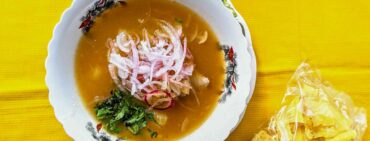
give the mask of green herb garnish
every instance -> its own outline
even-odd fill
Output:
[[[148,129],[149,135],[150,133],[151,138],[156,138],[158,134],[158,133],[150,129]]]
[[[126,127],[128,131],[135,135],[139,134],[141,130],[147,126],[147,121],[156,122],[153,116],[153,113],[146,111],[146,106],[145,106],[131,96],[129,92],[125,92],[115,89],[111,91],[112,96],[108,99],[101,102],[96,105],[95,110],[97,118],[102,121],[105,129],[110,132],[117,133],[121,132],[121,126]],[[157,135],[152,135],[155,136]]]

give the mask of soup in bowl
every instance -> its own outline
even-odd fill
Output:
[[[49,46],[49,54],[46,65],[47,73],[46,81],[50,91],[50,101],[54,107],[56,116],[63,125],[67,133],[76,140],[120,140],[224,140],[235,127],[242,117],[253,90],[255,73],[255,63],[248,30],[243,20],[228,1],[157,0],[99,0],[94,2],[80,2],[74,1],[72,6],[64,15],[55,30],[53,38]]]

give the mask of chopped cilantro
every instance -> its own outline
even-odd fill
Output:
[[[146,106],[143,105],[129,94],[129,92],[124,92],[117,89],[111,90],[111,97],[97,104],[95,108],[96,115],[98,119],[102,121],[104,127],[108,132],[118,133],[122,131],[121,127],[126,127],[131,133],[135,135],[139,134],[141,130],[147,126],[147,121],[151,121],[156,123],[152,113],[146,111]]]
[[[151,138],[156,138],[158,134],[157,132],[150,129],[148,129],[149,135],[150,133]]]

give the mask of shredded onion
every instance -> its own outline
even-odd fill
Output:
[[[182,93],[183,89],[188,92],[192,88],[189,81],[194,69],[193,57],[187,46],[187,39],[183,34],[182,27],[175,28],[169,23],[162,20],[155,21],[159,27],[151,35],[147,29],[143,29],[141,37],[135,33],[131,34],[124,31],[118,34],[115,40],[108,40],[108,45],[110,48],[108,53],[109,71],[113,80],[120,89],[126,89],[131,91],[131,94],[140,100],[149,92],[155,90],[167,90],[173,97],[185,95],[188,93]]]

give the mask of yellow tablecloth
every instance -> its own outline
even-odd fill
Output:
[[[363,106],[370,110],[370,0],[358,0],[354,1],[342,0],[233,0],[236,7],[245,18],[249,25],[258,62],[258,75],[256,89],[242,122],[229,139],[234,140],[249,140],[277,109],[286,88],[286,84],[295,69],[303,59],[309,58],[314,64],[320,68],[325,79],[329,80],[338,89],[348,92],[359,106]],[[2,128],[0,132],[0,140],[71,140],[64,132],[61,125],[56,121],[53,111],[48,101],[48,91],[44,82],[45,71],[44,66],[48,42],[51,37],[53,28],[59,19],[61,14],[70,4],[72,0],[40,0],[36,1],[18,0],[3,0],[0,13],[0,124]],[[365,140],[370,140],[370,130],[365,136]]]

